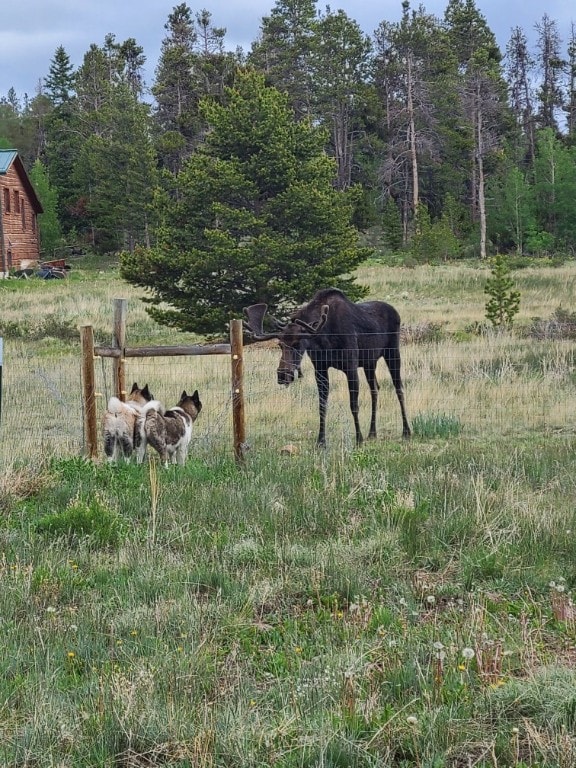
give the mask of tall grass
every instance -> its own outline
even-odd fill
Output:
[[[278,353],[257,346],[247,351],[249,450],[244,468],[236,466],[225,433],[228,362],[209,357],[162,367],[141,361],[128,377],[145,378],[164,398],[192,379],[206,402],[186,467],[88,462],[69,449],[47,453],[36,440],[27,461],[9,462],[0,484],[0,612],[3,641],[0,669],[0,764],[13,767],[102,766],[109,768],[271,766],[278,768],[345,766],[368,768],[499,766],[554,768],[576,764],[574,673],[576,554],[574,494],[573,361],[570,343],[534,341],[519,334],[458,338],[446,333],[439,341],[404,345],[407,400],[416,429],[413,441],[402,441],[392,387],[382,386],[381,438],[358,449],[354,447],[344,384],[336,375],[330,400],[328,450],[315,450],[316,402],[310,369],[297,388],[277,391],[271,385]],[[442,290],[434,269],[425,279],[418,270],[389,270],[390,299],[412,323],[428,320],[434,315],[393,293],[402,282],[407,296]],[[10,412],[28,404],[17,397],[19,382],[11,381],[10,410],[3,409],[2,452],[17,455],[18,423]],[[62,348],[49,342],[17,339],[23,356],[46,355],[49,374],[62,363]],[[456,278],[448,294],[455,331],[465,327],[474,291],[458,309]],[[567,299],[572,274],[566,266],[558,271],[558,292],[545,315]],[[74,301],[59,287],[65,319]],[[101,334],[107,333],[109,307],[101,307]],[[142,316],[151,341],[162,338]],[[299,450],[280,452],[288,438]]]

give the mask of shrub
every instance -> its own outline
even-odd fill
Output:
[[[74,499],[64,510],[45,515],[36,522],[36,531],[56,538],[61,537],[67,537],[73,541],[86,537],[91,539],[99,546],[113,545],[117,544],[122,540],[125,527],[122,520],[118,514],[112,510],[97,497],[87,500],[79,498]]]

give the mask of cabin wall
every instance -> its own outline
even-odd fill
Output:
[[[13,164],[6,173],[0,176],[0,214],[2,218],[2,229],[4,240],[4,249],[0,249],[0,262],[4,253],[6,264],[0,263],[0,273],[6,274],[9,270],[18,269],[22,260],[38,261],[40,254],[39,235],[37,217],[31,205],[20,177]]]

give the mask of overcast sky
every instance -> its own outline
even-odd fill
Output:
[[[152,82],[162,40],[166,34],[164,24],[179,0],[9,0],[5,0],[0,18],[0,98],[13,86],[19,97],[36,95],[39,80],[46,78],[56,47],[63,45],[74,67],[79,66],[91,43],[102,45],[106,34],[113,33],[119,43],[132,36],[143,49],[147,59],[145,74],[147,86]],[[521,26],[532,44],[535,38],[534,27],[544,13],[557,22],[563,42],[567,41],[572,21],[576,21],[576,10],[568,0],[476,0],[476,4],[495,34],[503,53],[513,27]],[[262,17],[267,16],[275,5],[275,0],[208,0],[200,5],[187,2],[193,13],[206,9],[212,14],[212,25],[226,28],[225,46],[229,51],[241,46],[247,53],[258,34]],[[371,35],[382,20],[397,21],[401,14],[401,0],[332,0],[329,4],[332,11],[343,10],[358,23],[364,33]],[[448,0],[430,0],[422,2],[427,12],[442,18]],[[326,0],[318,0],[317,10],[326,11]],[[417,9],[420,0],[412,0],[411,6]]]

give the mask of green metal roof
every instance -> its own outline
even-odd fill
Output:
[[[43,213],[43,209],[35,190],[28,176],[20,158],[17,150],[4,150],[0,149],[0,175],[5,175],[13,164],[28,194],[31,205],[36,213]]]
[[[18,154],[16,150],[12,150],[0,149],[0,174],[4,174],[7,172],[17,155]]]

